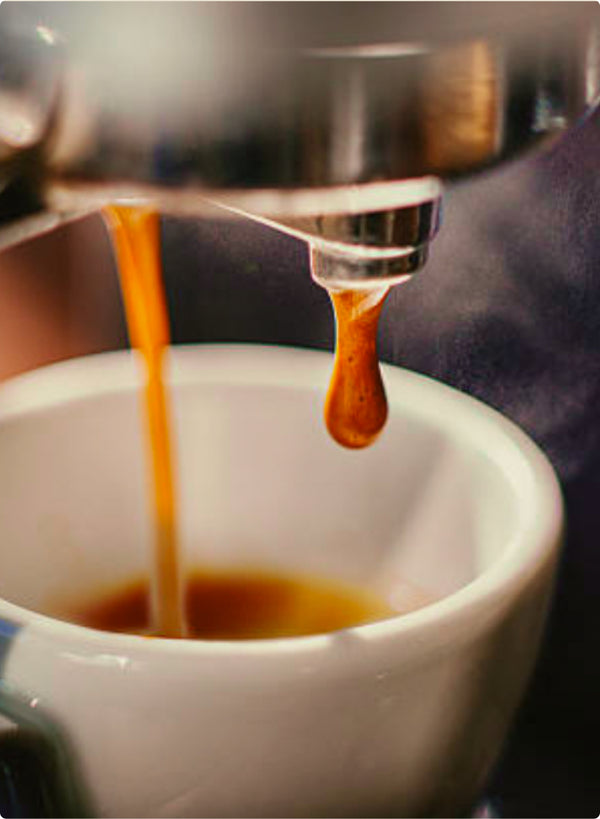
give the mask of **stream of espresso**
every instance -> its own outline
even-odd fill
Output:
[[[164,379],[164,357],[170,341],[169,320],[162,277],[159,215],[150,209],[110,205],[103,213],[110,230],[116,257],[131,345],[142,354],[145,372],[145,410],[153,491],[154,529],[154,560],[150,575],[150,624],[146,633],[163,637],[208,636],[209,622],[214,622],[215,612],[201,607],[201,596],[228,610],[220,633],[232,638],[247,631],[247,624],[239,624],[240,617],[249,618],[248,601],[256,608],[258,598],[288,601],[282,608],[284,622],[271,615],[270,625],[257,627],[255,635],[300,634],[317,625],[324,631],[375,619],[394,613],[380,601],[375,602],[361,589],[350,590],[317,580],[300,582],[289,578],[246,576],[241,584],[238,578],[196,577],[193,585],[182,583],[178,543],[175,481],[167,391]],[[375,441],[387,418],[387,402],[377,360],[376,341],[378,321],[388,288],[372,291],[330,291],[336,317],[336,357],[325,409],[326,426],[334,439],[347,448],[362,448]],[[88,622],[127,623],[127,612],[137,605],[138,626],[145,621],[141,614],[149,591],[139,584],[133,597],[117,596],[104,608],[88,610]],[[290,600],[300,600],[312,612],[310,621],[299,617]],[[319,621],[314,619],[319,608],[328,613]],[[245,601],[241,609],[231,604],[238,599]],[[190,609],[189,599],[198,600]]]
[[[164,378],[164,357],[170,341],[169,321],[162,277],[159,215],[154,211],[113,205],[104,211],[112,236],[123,297],[130,342],[143,356],[146,377],[145,404],[153,487],[154,529],[155,536],[151,596],[153,634],[166,637],[183,637],[184,631],[181,572],[178,548],[176,499],[168,399]]]

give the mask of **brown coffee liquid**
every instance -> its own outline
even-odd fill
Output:
[[[155,546],[151,588],[140,582],[79,609],[70,619],[103,630],[141,632],[155,636],[236,639],[300,635],[326,632],[382,618],[398,612],[360,588],[342,586],[325,581],[252,573],[202,573],[189,578],[184,592],[180,578],[174,474],[167,395],[164,380],[164,353],[169,344],[169,324],[161,270],[158,214],[151,210],[113,205],[103,211],[113,239],[131,343],[143,356],[146,375],[145,403],[153,487]],[[378,319],[387,290],[374,291],[335,291],[330,294],[336,314],[337,336],[335,366],[325,408],[326,425],[335,439],[344,446],[358,449],[374,442],[387,418],[387,403],[377,359],[376,338]]]
[[[162,278],[158,214],[148,210],[119,206],[105,209],[104,214],[110,228],[116,255],[131,345],[142,353],[146,373],[145,406],[153,489],[154,530],[155,534],[152,603],[154,631],[162,636],[181,637],[185,634],[178,551],[177,522],[173,463],[167,394],[164,382],[164,355],[170,340],[168,315]]]
[[[336,318],[336,347],[334,367],[324,409],[325,422],[332,437],[343,446],[349,448],[363,448],[373,443],[385,424],[388,412],[387,401],[377,355],[377,331],[379,317],[389,288],[376,290],[329,290]]]
[[[198,639],[241,640],[301,636],[325,633],[386,618],[400,613],[375,595],[359,587],[318,578],[246,570],[214,570],[191,574],[185,585],[184,600],[188,636]],[[70,621],[100,630],[160,636],[151,625],[148,583],[139,581],[61,612]],[[424,595],[420,597],[407,597],[406,611],[429,602]]]

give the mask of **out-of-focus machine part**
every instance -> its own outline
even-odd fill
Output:
[[[329,287],[378,287],[399,282],[421,269],[439,225],[442,184],[502,162],[533,144],[552,139],[596,102],[600,86],[600,10],[595,2],[489,3],[118,3],[5,3],[0,11],[0,247],[54,227],[57,223],[115,201],[147,201],[167,213],[203,215],[218,207],[258,219],[310,241],[314,278]]]

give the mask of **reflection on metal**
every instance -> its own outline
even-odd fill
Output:
[[[422,132],[425,159],[432,170],[443,176],[461,169],[484,163],[498,154],[503,142],[503,129],[505,125],[498,86],[501,72],[496,62],[502,56],[485,41],[477,41],[432,55],[424,76],[426,90],[423,95]]]

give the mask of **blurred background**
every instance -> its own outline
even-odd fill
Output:
[[[520,424],[548,454],[561,479],[567,504],[568,531],[552,616],[535,678],[488,791],[493,812],[508,817],[598,816],[600,809],[600,706],[600,324],[600,116],[587,119],[551,149],[454,188],[445,200],[444,225],[422,274],[391,292],[380,325],[380,352],[382,360],[430,375],[484,400]],[[307,248],[303,243],[247,221],[207,221],[167,218],[162,224],[164,268],[174,342],[251,341],[332,349],[334,328],[327,294],[310,279]],[[101,218],[92,216],[4,253],[0,262],[0,375],[2,379],[55,360],[127,346],[127,337],[111,251]]]

